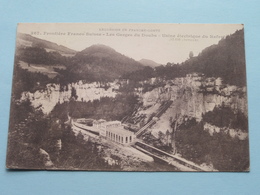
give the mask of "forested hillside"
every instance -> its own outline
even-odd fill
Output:
[[[19,34],[17,43],[16,58],[17,63],[20,61],[26,62],[30,68],[33,65],[40,66],[40,68],[45,68],[45,66],[56,66],[54,71],[58,73],[56,78],[52,81],[61,84],[66,84],[83,80],[87,82],[102,81],[112,81],[119,78],[124,74],[143,69],[144,66],[140,63],[131,58],[119,53],[113,49],[107,46],[99,44],[91,46],[79,52],[70,49],[52,42],[33,37],[33,36],[25,34]]]
[[[144,68],[143,65],[136,61],[117,52],[113,49],[107,46],[103,45],[93,45],[78,53],[73,57],[69,59],[69,64],[65,70],[56,70],[60,73],[57,78],[58,82],[62,84],[66,84],[71,82],[75,82],[80,80],[84,80],[88,82],[101,81],[103,82],[108,81],[112,81],[119,78],[124,74],[133,72],[138,70],[142,70]]]
[[[75,54],[76,52],[76,51],[61,45],[59,45],[55,43],[41,39],[34,37],[28,34],[20,33],[19,32],[17,36],[18,40],[18,46],[22,46],[27,45],[27,46],[43,48],[48,49],[54,50],[57,52],[64,54]]]
[[[182,64],[184,71],[193,72],[199,72],[204,73],[208,77],[219,77],[223,78],[224,82],[233,85],[242,86],[246,86],[245,58],[244,39],[244,30],[239,30],[224,39],[220,40],[217,45],[213,45],[203,50],[199,55],[188,60]]]
[[[148,68],[131,73],[126,74],[122,77],[138,81],[141,80],[145,80],[152,77],[162,77],[168,79],[172,79],[178,77],[182,77],[189,73],[197,72],[198,73],[203,73],[207,77],[221,77],[224,83],[232,85],[242,86],[246,85],[245,58],[244,45],[244,30],[239,30],[233,34],[219,41],[219,43],[206,48],[199,55],[195,57],[191,57],[187,60],[181,64],[167,63],[167,65],[155,67],[156,69]]]
[[[118,78],[123,74],[134,71],[142,69],[143,65],[131,58],[125,56],[117,52],[113,49],[107,46],[103,45],[93,45],[80,52],[75,55],[72,60],[74,66],[69,68],[71,73],[76,73],[79,75],[83,76],[84,73],[89,73],[93,76],[95,80],[112,80]]]

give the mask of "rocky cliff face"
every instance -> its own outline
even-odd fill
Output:
[[[171,130],[171,124],[177,115],[184,116],[190,118],[194,118],[198,121],[202,121],[202,115],[212,110],[216,107],[224,105],[230,107],[235,112],[240,111],[247,116],[247,103],[246,88],[236,87],[238,86],[223,85],[221,78],[206,78],[200,75],[195,74],[191,74],[184,77],[171,80],[159,80],[163,84],[158,87],[156,87],[152,90],[147,92],[143,92],[143,88],[139,87],[136,91],[143,103],[143,107],[140,107],[131,117],[131,123],[140,127],[147,122],[150,117],[160,109],[161,103],[171,100],[174,103],[169,107],[152,128],[152,130],[156,135],[160,131],[164,133]],[[46,114],[50,113],[56,104],[65,102],[70,100],[73,98],[77,101],[82,101],[84,102],[91,101],[105,97],[115,97],[120,86],[117,82],[114,82],[103,84],[97,82],[91,83],[84,83],[81,81],[70,84],[61,88],[61,86],[57,84],[48,84],[45,90],[40,90],[33,93],[27,92],[23,92],[21,100],[29,99],[34,107],[40,109]],[[204,129],[210,132],[219,132],[217,127],[211,124],[207,124]],[[156,81],[156,77],[145,82],[148,84],[153,85]],[[239,130],[233,129],[230,135],[235,135]],[[245,138],[246,134],[241,137]],[[75,94],[73,96],[73,89]]]
[[[164,134],[168,131],[172,132],[171,122],[175,120],[177,115],[183,118],[195,118],[198,122],[202,120],[203,114],[213,110],[216,107],[224,105],[231,108],[234,112],[241,111],[247,117],[247,102],[246,89],[245,87],[241,88],[236,86],[224,85],[220,78],[206,78],[196,74],[192,74],[185,77],[164,81],[164,86],[155,88],[151,91],[142,93],[142,90],[138,89],[138,93],[143,102],[144,108],[140,108],[134,119],[144,118],[144,122],[150,117],[153,112],[154,114],[162,102],[172,100],[173,104],[168,109],[160,118],[157,122],[150,130],[154,136],[158,137],[159,133],[160,132]],[[232,137],[237,137],[243,140],[247,138],[247,133],[243,133],[240,129],[231,129],[228,127],[220,128],[207,122],[203,128],[212,135],[221,131],[227,133]],[[151,79],[148,83],[153,84],[154,80]]]
[[[240,111],[247,116],[247,103],[246,88],[244,87],[242,88],[234,86],[224,85],[220,78],[204,78],[200,76],[194,75],[189,75],[182,78],[177,78],[173,80],[165,81],[165,86],[156,88],[151,91],[141,94],[142,99],[145,106],[149,106],[154,105],[159,102],[171,100],[178,102],[178,108],[180,113],[189,117],[195,117],[199,122],[202,118],[202,115],[209,111],[211,111],[217,106],[225,105],[230,107],[235,111]]]
[[[210,133],[210,135],[213,135],[215,133],[221,133],[219,132],[223,131],[227,134],[229,134],[232,138],[236,137],[241,140],[244,140],[248,138],[248,133],[244,132],[239,129],[235,129],[224,127],[225,128],[221,128],[217,126],[207,123],[204,124],[204,129]]]
[[[34,107],[40,109],[46,114],[50,113],[54,107],[58,102],[61,103],[68,101],[72,98],[72,90],[75,89],[76,95],[75,93],[76,98],[74,97],[77,101],[85,101],[83,102],[92,101],[98,99],[102,97],[115,97],[117,93],[116,90],[120,87],[115,82],[113,83],[107,83],[105,87],[101,84],[97,82],[91,83],[85,83],[85,84],[81,81],[80,81],[76,83],[72,83],[66,86],[61,88],[62,87],[58,84],[49,84],[47,85],[45,90],[39,90],[33,93],[29,92],[23,92],[22,95],[21,99],[22,101],[28,99],[29,99]]]

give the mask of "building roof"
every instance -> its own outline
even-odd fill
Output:
[[[118,126],[120,127],[113,127],[107,128],[107,131],[109,131],[118,135],[133,136],[134,134],[134,133],[123,128],[123,126]]]
[[[110,125],[117,124],[121,124],[121,122],[119,121],[109,121],[104,124],[106,125]]]
[[[100,120],[94,120],[93,123],[100,123],[98,124],[103,123],[107,121],[103,119],[98,119]]]

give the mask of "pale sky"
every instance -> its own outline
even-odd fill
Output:
[[[17,32],[26,33],[38,38],[50,41],[67,47],[75,50],[80,51],[94,44],[101,44],[109,46],[119,52],[138,61],[142,59],[147,59],[152,60],[158,63],[165,64],[169,62],[179,63],[184,61],[188,58],[190,50],[194,52],[194,56],[198,55],[202,50],[211,45],[216,44],[221,38],[234,33],[235,31],[243,28],[243,24],[152,24],[108,23],[20,23],[17,28]]]

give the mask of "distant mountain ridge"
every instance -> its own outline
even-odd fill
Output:
[[[145,66],[148,66],[153,68],[158,66],[161,65],[151,60],[147,59],[141,59],[139,62]]]
[[[110,54],[119,53],[115,51],[116,50],[108,46],[101,44],[95,44],[91,46],[86,48],[83,50],[78,53],[80,53],[86,55],[94,55],[98,53]]]
[[[39,47],[47,49],[54,50],[60,53],[65,54],[76,54],[77,51],[74,50],[66,47],[62,45],[59,45],[55,43],[49,41],[34,37],[28,34],[20,33],[19,32],[17,36],[18,42],[21,45],[35,47]],[[21,40],[23,41],[18,41]]]
[[[74,74],[82,75],[79,77],[83,80],[84,75],[88,75],[87,77],[92,80],[112,80],[118,78],[126,73],[133,72],[138,70],[143,69],[144,66],[140,63],[131,58],[128,57],[118,52],[112,48],[108,46],[100,44],[96,44],[89,47],[76,54],[72,59],[73,63],[70,67],[70,71]]]

